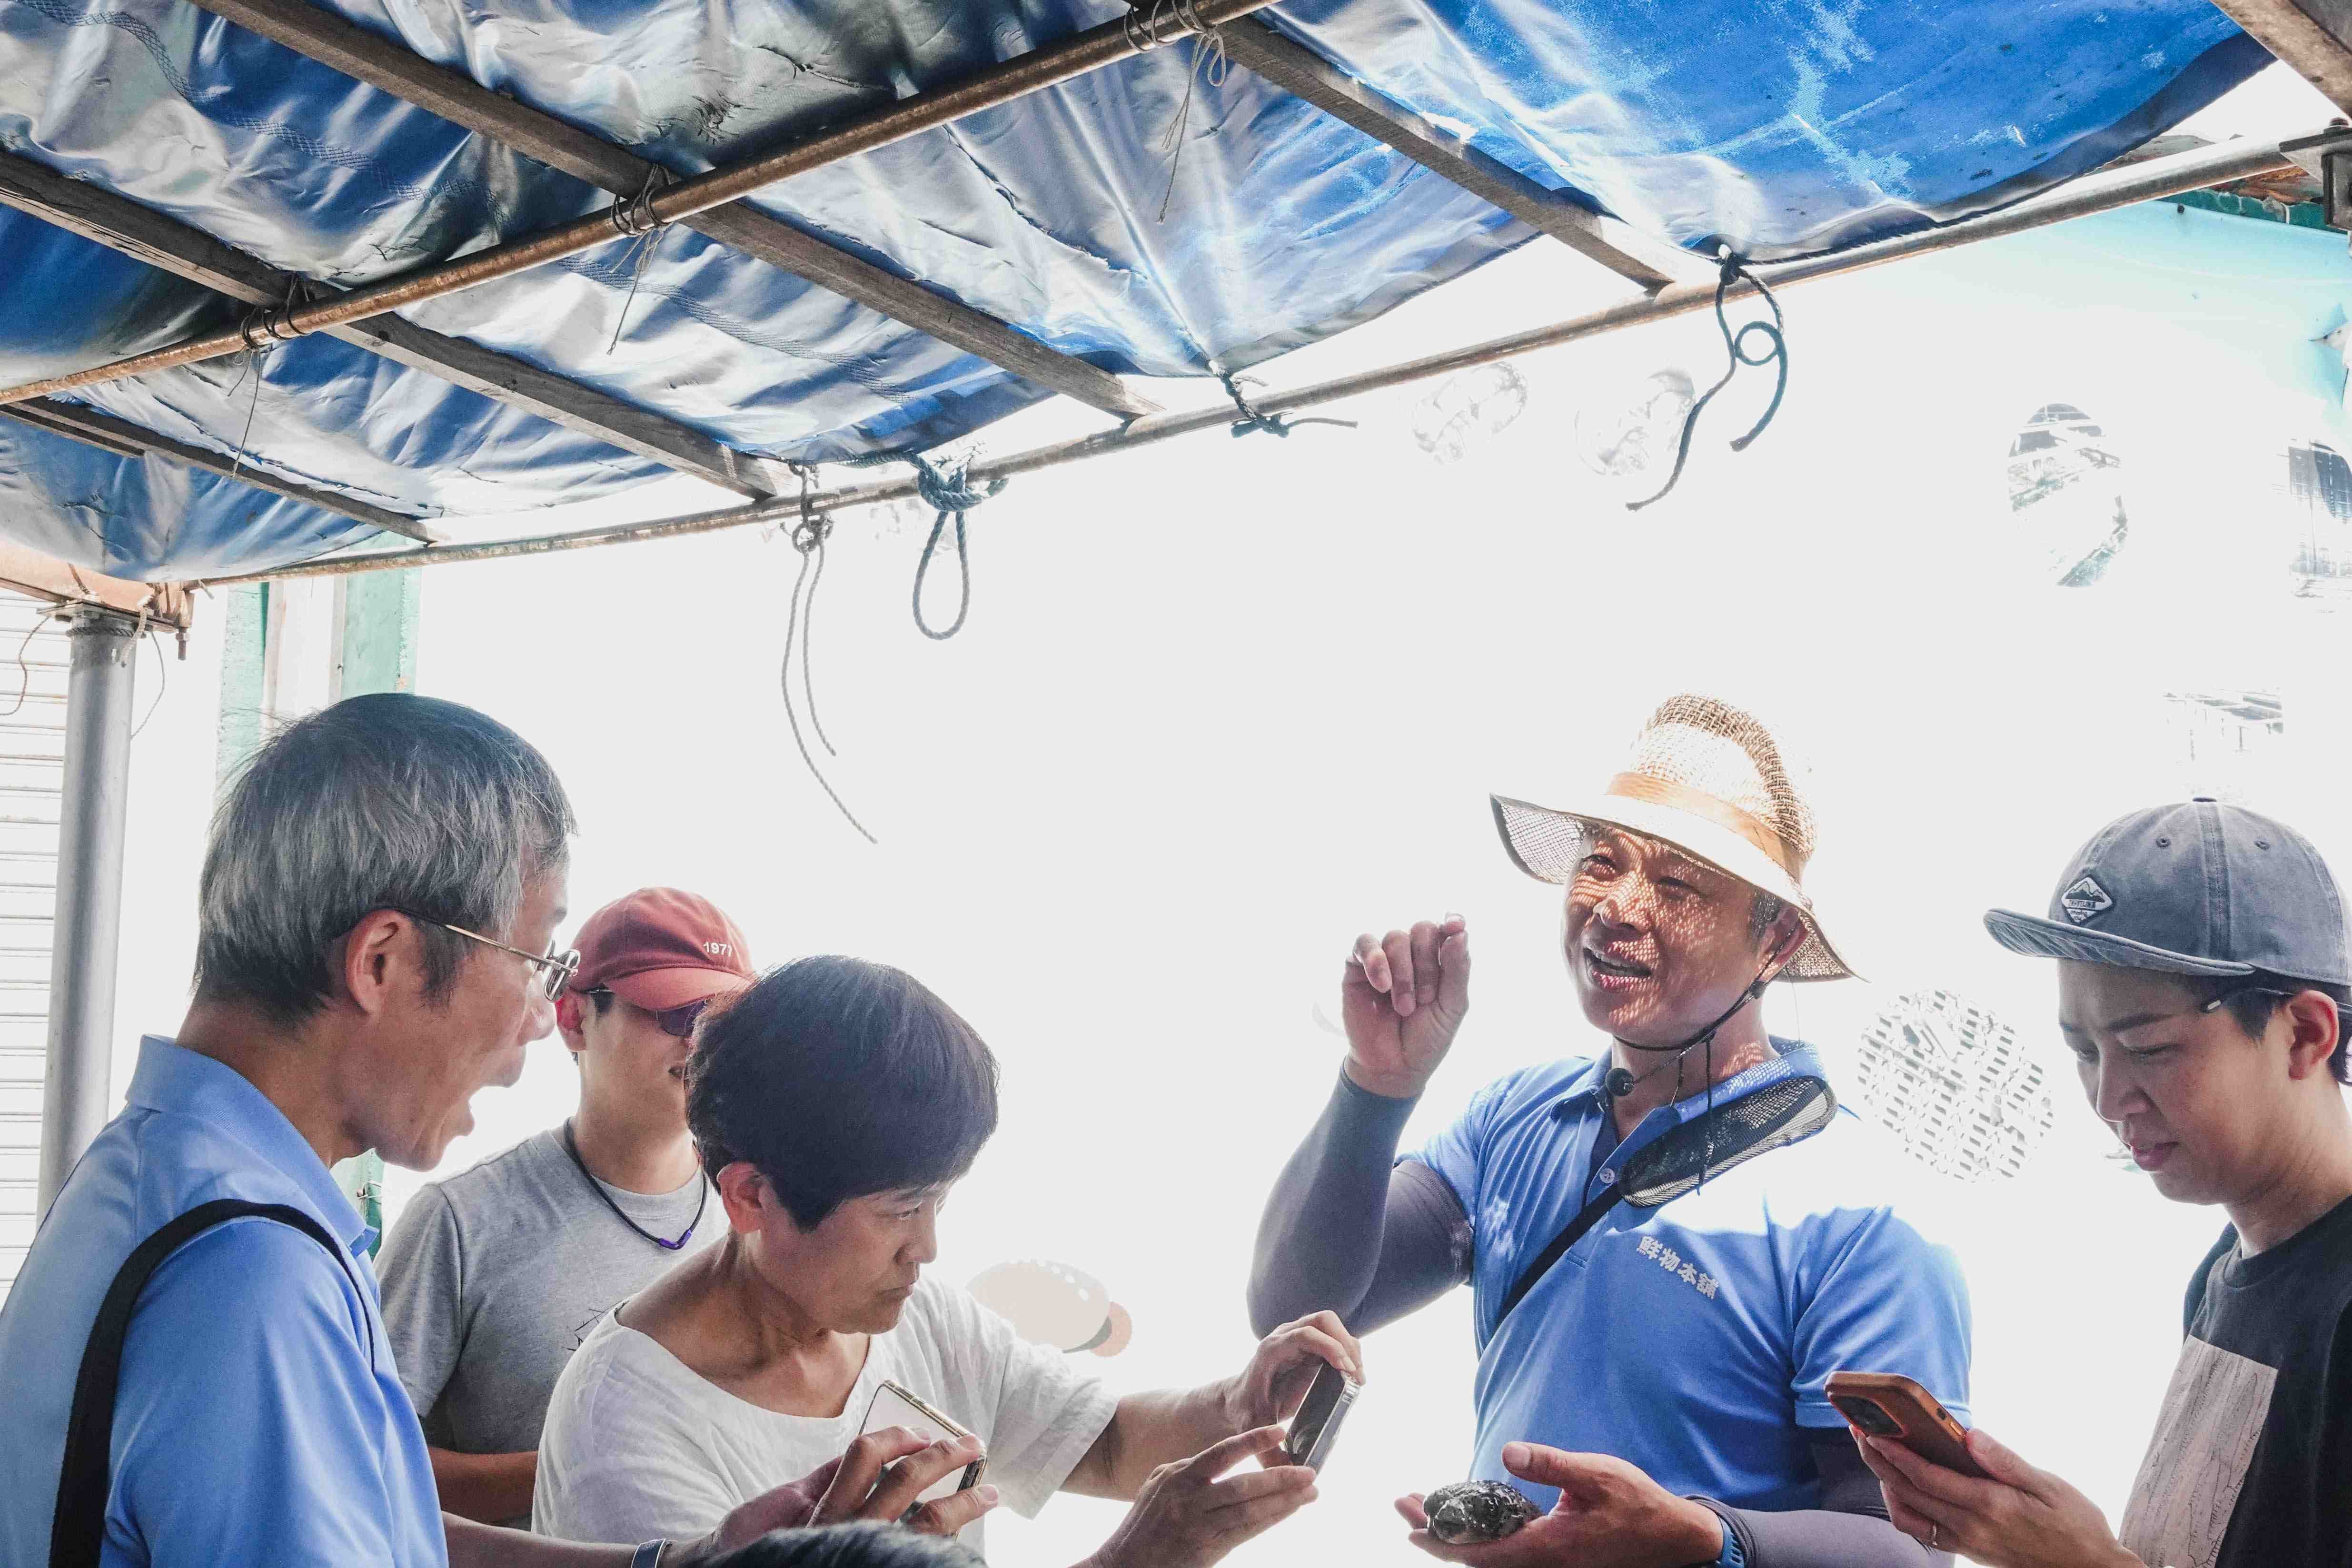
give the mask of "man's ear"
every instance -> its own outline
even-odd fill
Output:
[[[577,1061],[585,1047],[583,1001],[578,994],[568,990],[556,998],[554,1005],[556,1026],[565,1046]]]
[[[341,950],[341,977],[348,1000],[362,1015],[377,1017],[404,993],[418,989],[422,979],[422,934],[412,919],[397,910],[372,910],[347,932]]]
[[[1808,938],[1808,929],[1793,906],[1785,905],[1769,930],[1759,962],[1765,972],[1751,989],[1751,994],[1759,996],[1771,981],[1778,978]]]
[[[2341,1037],[2341,1024],[2335,1000],[2318,990],[2305,989],[2288,998],[2281,1009],[2290,1026],[2289,1049],[2289,1078],[2299,1080],[2314,1072],[2327,1073],[2328,1064]]]
[[[763,1229],[772,1210],[779,1206],[768,1183],[751,1162],[739,1160],[723,1166],[713,1180],[728,1214],[730,1228],[738,1234],[750,1234]]]

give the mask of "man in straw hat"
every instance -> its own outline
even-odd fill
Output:
[[[1901,1527],[1997,1568],[2312,1568],[2352,1563],[2352,1180],[2345,1008],[2352,998],[2342,890],[2315,849],[2285,824],[2205,798],[2137,812],[2103,828],[2062,872],[2045,919],[1997,909],[1985,916],[1993,937],[2014,952],[2058,960],[2059,1026],[2094,1110],[2168,1200],[2223,1206],[2230,1224],[2189,1278],[2182,1350],[2117,1534],[2084,1494],[1976,1431],[1967,1446],[1983,1478],[1967,1477],[1873,1438],[1862,1440]]]
[[[1566,889],[1562,944],[1586,1021],[1612,1039],[1602,1055],[1538,1062],[1489,1084],[1419,1152],[1396,1158],[1398,1139],[1468,1010],[1470,942],[1461,916],[1357,941],[1342,977],[1348,1057],[1325,1114],[1281,1175],[1261,1226],[1249,1305],[1261,1324],[1328,1307],[1364,1334],[1470,1282],[1478,1349],[1475,1479],[1516,1480],[1549,1514],[1489,1545],[1448,1545],[1432,1535],[1419,1494],[1398,1502],[1417,1543],[1436,1556],[1476,1563],[1628,1568],[1695,1563],[1912,1565],[1934,1559],[1894,1526],[1823,1386],[1840,1367],[1906,1374],[1965,1411],[1969,1316],[1956,1262],[1895,1215],[1880,1191],[1885,1146],[1832,1099],[1811,1047],[1767,1037],[1759,1003],[1769,983],[1849,975],[1801,885],[1813,829],[1771,734],[1750,716],[1712,698],[1676,696],[1641,731],[1631,765],[1597,799],[1568,810],[1493,800],[1505,847],[1521,870]],[[1682,1182],[1654,1183],[1659,1155],[1687,1151]],[[1742,1133],[1785,1122],[1777,1143]]]

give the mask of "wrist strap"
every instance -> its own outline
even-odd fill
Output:
[[[630,1561],[629,1568],[657,1568],[661,1559],[670,1542],[667,1540],[656,1540],[638,1545]]]

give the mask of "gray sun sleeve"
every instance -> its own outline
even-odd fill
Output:
[[[1376,1095],[1355,1085],[1343,1072],[1323,1113],[1277,1178],[1259,1227],[1247,1300],[1253,1328],[1262,1336],[1281,1323],[1324,1309],[1337,1311],[1352,1331],[1361,1335],[1404,1316],[1470,1278],[1471,1228],[1458,1199],[1444,1180],[1417,1160],[1396,1158],[1398,1141],[1417,1101]]]
[[[1705,1498],[1697,1500],[1719,1515],[1739,1543],[1748,1568],[1948,1568],[1954,1560],[1948,1552],[1932,1552],[1889,1523],[1883,1492],[1846,1432],[1841,1429],[1811,1433],[1808,1444],[1822,1479],[1822,1508],[1781,1512],[1735,1509]]]

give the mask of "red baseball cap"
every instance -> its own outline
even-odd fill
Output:
[[[574,941],[582,962],[568,988],[573,994],[607,988],[635,1006],[656,1012],[744,989],[756,980],[742,935],[733,922],[709,900],[675,889],[655,888],[637,890],[600,909],[583,923]]]

